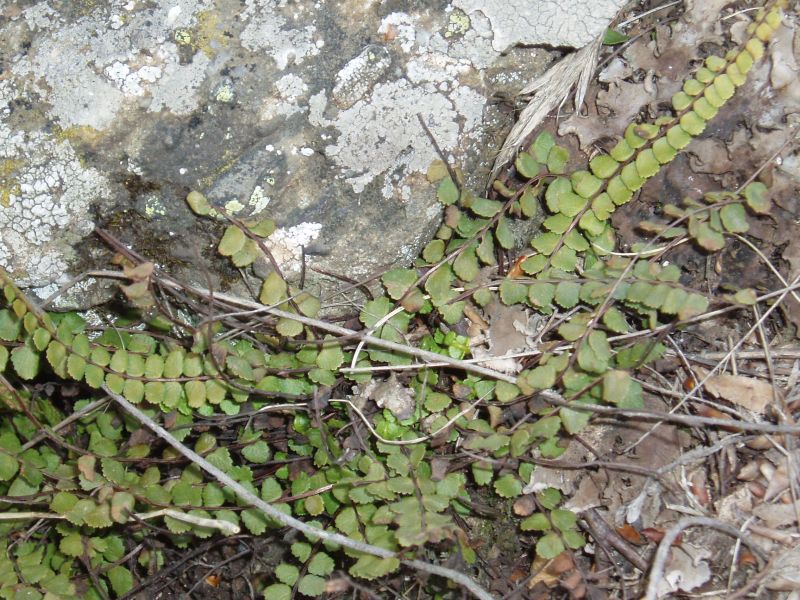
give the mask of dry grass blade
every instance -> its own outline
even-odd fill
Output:
[[[521,113],[517,122],[512,128],[498,154],[489,181],[495,178],[504,165],[512,161],[520,144],[535,130],[552,110],[565,102],[573,86],[577,83],[575,98],[576,111],[581,106],[594,70],[598,53],[602,43],[602,37],[577,51],[565,57],[540,77],[521,90],[520,95],[534,95]]]

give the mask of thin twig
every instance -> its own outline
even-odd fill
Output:
[[[749,546],[755,555],[765,561],[765,557],[762,552],[745,533],[730,525],[709,517],[688,517],[680,520],[668,530],[662,539],[657,550],[653,563],[644,600],[656,600],[658,596],[658,589],[672,544],[685,529],[698,526],[712,528],[737,538]]]
[[[160,438],[174,448],[186,458],[212,476],[220,483],[230,488],[239,498],[260,510],[269,517],[310,537],[335,543],[347,548],[382,558],[399,558],[394,552],[366,543],[357,541],[343,535],[317,528],[282,512],[248,490],[224,472],[181,443],[165,429],[120,395],[115,393],[104,385],[103,389],[127,412],[141,423],[149,428]],[[402,563],[413,568],[444,577],[466,588],[481,600],[494,600],[493,596],[466,575],[451,569],[416,560],[401,560]]]

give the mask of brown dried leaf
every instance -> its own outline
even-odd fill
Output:
[[[705,383],[705,389],[715,397],[724,399],[732,403],[758,413],[763,413],[767,405],[772,402],[774,393],[778,393],[770,383],[757,379],[740,375],[721,374],[710,377]],[[702,373],[702,370],[698,369],[701,373],[704,379],[708,372]]]
[[[124,276],[134,281],[143,281],[148,279],[152,274],[154,270],[154,263],[150,262],[145,262],[133,267],[123,265],[123,272]]]
[[[513,507],[514,512],[517,516],[526,517],[532,514],[536,508],[535,501],[533,495],[525,495],[520,497],[514,502]]]
[[[630,543],[636,545],[643,545],[647,543],[640,533],[631,525],[627,523],[616,529],[617,533],[625,540]]]

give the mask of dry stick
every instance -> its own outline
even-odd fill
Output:
[[[656,600],[658,596],[658,586],[661,580],[671,546],[684,529],[697,526],[710,527],[737,538],[749,546],[755,555],[765,561],[762,551],[750,541],[745,533],[730,525],[708,517],[688,517],[680,520],[667,531],[660,543],[655,556],[644,600]]]
[[[257,508],[271,518],[308,536],[331,542],[367,554],[384,558],[398,558],[394,552],[376,546],[351,539],[343,535],[314,527],[282,512],[252,493],[221,470],[181,443],[162,427],[123,397],[115,393],[104,385],[103,390],[127,412],[141,423],[149,428],[160,438],[174,448],[186,458],[214,477],[218,482],[228,487],[242,500]],[[465,574],[419,560],[400,560],[403,564],[428,573],[444,577],[466,588],[481,600],[494,600],[493,596]]]
[[[592,508],[584,512],[582,516],[590,528],[600,537],[616,550],[631,564],[643,573],[647,571],[647,564],[645,560],[638,555],[635,551],[602,517],[596,509]]]

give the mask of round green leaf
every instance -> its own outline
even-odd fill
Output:
[[[292,594],[292,588],[284,583],[279,583],[277,584],[273,584],[266,587],[263,592],[264,600],[291,600]]]
[[[706,126],[706,121],[695,112],[693,111],[689,111],[680,118],[680,126],[685,132],[692,136],[698,136],[703,132]]]
[[[743,204],[736,203],[723,206],[720,210],[720,217],[725,230],[732,233],[743,233],[749,230],[749,225]]]
[[[554,533],[549,533],[539,539],[536,545],[536,554],[543,559],[549,560],[554,558],[563,552],[565,548],[563,543],[558,535]]]
[[[218,246],[218,252],[224,256],[232,256],[238,252],[244,247],[247,237],[243,231],[238,226],[232,225],[227,227]]]
[[[526,152],[520,152],[515,161],[515,167],[521,176],[529,179],[538,175],[540,171],[540,166],[536,159],[530,154]]]
[[[682,127],[676,125],[667,130],[666,138],[670,146],[671,146],[676,150],[681,150],[687,146],[691,142],[692,138]]]
[[[455,204],[459,197],[459,191],[457,187],[450,177],[444,177],[441,181],[437,189],[437,197],[442,204],[447,205]]]
[[[321,596],[325,591],[325,579],[313,574],[309,574],[302,577],[297,588],[299,593],[307,596],[314,597]]]
[[[498,495],[504,498],[511,498],[520,495],[522,491],[522,484],[514,474],[506,474],[497,478],[494,483],[494,489]]]
[[[39,370],[39,354],[24,344],[13,349],[10,354],[11,358],[11,362],[17,374],[24,380],[31,380],[35,378]]]
[[[613,175],[619,167],[619,162],[610,156],[600,154],[592,159],[589,164],[592,173],[597,177],[603,179],[607,179]]]
[[[299,573],[298,567],[292,564],[286,563],[280,563],[275,569],[275,577],[280,581],[288,585],[294,585],[298,579]]]
[[[550,523],[545,514],[541,513],[534,513],[523,520],[520,524],[520,529],[524,531],[549,531],[551,527]]]

